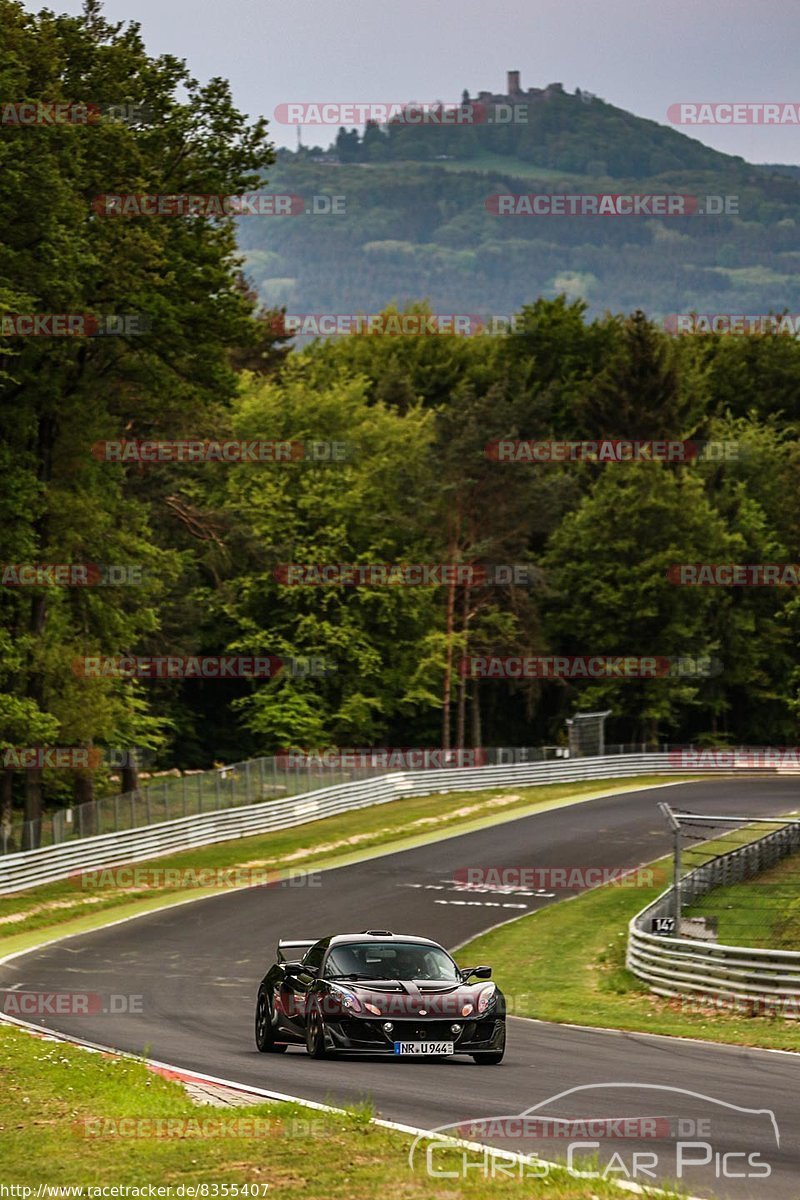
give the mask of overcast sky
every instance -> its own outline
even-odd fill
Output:
[[[221,75],[230,79],[236,103],[246,112],[271,117],[277,104],[295,101],[459,101],[463,89],[505,91],[506,70],[520,70],[523,88],[560,80],[569,92],[579,86],[620,107],[665,124],[668,105],[680,101],[800,102],[798,71],[800,0],[560,0],[317,0],[106,0],[108,18],[139,20],[150,54],[168,52],[186,58],[196,78]],[[701,141],[754,162],[800,163],[800,126],[756,126],[691,130]],[[337,129],[304,127],[304,143],[328,145]],[[276,145],[296,145],[296,128],[272,123],[270,127]],[[49,0],[48,8],[76,13],[81,0]]]

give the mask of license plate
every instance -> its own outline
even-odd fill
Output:
[[[405,1042],[395,1041],[394,1046],[394,1055],[411,1055],[415,1056],[430,1055],[451,1055],[454,1051],[454,1043],[429,1041],[421,1042]]]

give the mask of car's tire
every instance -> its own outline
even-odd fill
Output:
[[[308,1054],[312,1057],[318,1059],[325,1058],[327,1054],[323,1018],[318,1008],[315,1004],[309,1011],[306,1027],[306,1046]]]
[[[475,1062],[482,1065],[496,1065],[502,1062],[505,1053],[506,1043],[505,1031],[504,1030],[502,1044],[500,1048],[496,1050],[479,1052],[472,1055]]]
[[[257,1049],[262,1053],[284,1053],[288,1046],[284,1043],[277,1043],[274,1039],[274,1031],[272,1023],[272,1016],[270,999],[266,991],[260,990],[258,996],[255,1021],[255,1038]]]
[[[500,1049],[500,1051],[484,1052],[480,1052],[472,1055],[475,1062],[481,1065],[495,1065],[500,1063],[503,1059],[505,1051]]]

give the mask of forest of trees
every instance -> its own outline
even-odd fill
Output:
[[[530,292],[513,335],[354,335],[293,350],[243,274],[232,218],[101,218],[91,203],[101,193],[237,194],[255,189],[273,160],[264,125],[241,116],[221,79],[200,87],[173,57],[149,58],[136,28],[109,25],[92,2],[83,17],[32,16],[13,0],[0,0],[9,46],[2,92],[49,101],[144,102],[154,115],[140,128],[116,121],[4,132],[0,288],[4,313],[144,314],[150,330],[135,336],[3,337],[0,343],[0,459],[3,477],[0,564],[95,563],[136,566],[142,581],[128,587],[4,586],[0,591],[0,749],[39,746],[149,747],[163,764],[199,768],[293,746],[532,745],[554,742],[574,711],[609,708],[609,741],[796,742],[800,600],[792,588],[677,587],[667,575],[672,563],[777,563],[799,557],[800,345],[788,335],[670,337],[640,310],[589,319],[584,302]],[[722,669],[711,676],[589,682],[464,679],[456,667],[464,656],[552,653],[715,657]],[[88,655],[230,655],[322,656],[337,668],[320,678],[284,673],[265,681],[149,681],[75,673],[74,661]],[[529,564],[533,585],[289,587],[279,577],[286,563]],[[572,440],[610,438],[719,440],[737,444],[738,454],[724,461],[504,463],[485,451],[498,438]],[[348,449],[341,461],[116,463],[92,452],[100,441],[180,438],[340,442]],[[0,776],[3,811],[88,799],[108,782],[102,771],[5,768]]]

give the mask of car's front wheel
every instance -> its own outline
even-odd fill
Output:
[[[504,1032],[501,1046],[496,1050],[479,1052],[471,1055],[476,1063],[486,1065],[495,1065],[500,1063],[504,1058],[506,1043],[505,1030]]]
[[[325,1030],[322,1016],[318,1009],[315,1005],[309,1011],[306,1029],[306,1045],[309,1056],[320,1060],[326,1056]]]
[[[287,1045],[283,1043],[277,1043],[274,1038],[274,1029],[272,1021],[272,1011],[269,997],[265,990],[260,990],[258,996],[255,1023],[255,1038],[257,1049],[263,1053],[281,1053],[287,1051]]]

